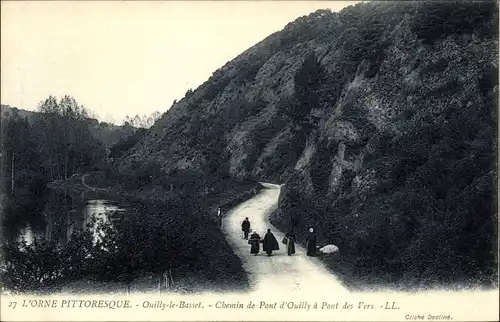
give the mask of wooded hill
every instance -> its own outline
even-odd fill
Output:
[[[110,148],[121,140],[124,140],[134,134],[136,130],[134,126],[121,125],[121,126],[105,122],[101,122],[95,118],[94,119],[89,115],[85,117],[85,121],[93,135],[95,137],[102,142],[105,148]],[[21,119],[26,120],[31,124],[35,122],[36,118],[41,116],[39,111],[30,111],[21,109],[7,105],[1,105],[1,117],[6,120],[11,119]]]
[[[154,162],[168,175],[178,170],[200,172],[208,176],[229,176],[285,183],[274,222],[283,229],[293,222],[299,235],[310,226],[316,227],[322,241],[334,243],[340,247],[342,265],[356,277],[394,284],[429,285],[439,283],[478,283],[491,285],[496,279],[497,242],[496,173],[498,69],[498,7],[496,2],[374,2],[347,7],[337,14],[324,9],[300,18],[260,42],[214,72],[211,78],[174,105],[116,164],[121,169],[130,169],[135,163]]]

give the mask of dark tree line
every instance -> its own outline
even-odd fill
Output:
[[[55,97],[51,96],[40,103],[38,109],[40,113],[35,114],[31,122],[15,113],[9,117],[2,120],[2,138],[1,142],[2,160],[2,186],[5,192],[15,190],[16,182],[20,184],[25,180],[19,180],[25,176],[35,176],[42,177],[48,180],[63,180],[80,171],[94,167],[100,167],[105,163],[106,153],[102,143],[94,138],[89,128],[89,112],[82,106],[77,103],[75,99],[69,96],[65,96],[58,101]]]
[[[133,117],[127,116],[126,115],[123,121],[123,125],[127,126],[132,126],[136,128],[142,128],[146,129],[149,128],[154,125],[155,122],[161,117],[161,113],[159,111],[155,111],[150,115],[145,115],[145,114],[141,116],[137,114]]]

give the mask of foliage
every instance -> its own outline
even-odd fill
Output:
[[[0,172],[3,178],[0,190],[6,193],[12,193],[11,179],[12,171],[14,166],[15,190],[22,189],[24,182],[16,179],[27,174],[34,174],[40,171],[41,157],[37,150],[37,142],[32,135],[32,130],[30,125],[26,118],[20,118],[15,112],[11,117],[4,119],[2,123],[1,134],[2,139],[1,141],[2,161]]]
[[[295,124],[300,126],[304,126],[310,120],[306,119],[312,109],[323,107],[321,99],[325,96],[324,84],[326,83],[326,76],[325,71],[319,62],[314,52],[310,52],[305,58],[301,66],[294,75],[295,91],[294,96],[288,100],[282,101],[280,105],[280,111],[285,115]]]
[[[370,151],[364,161],[366,172],[375,171],[377,180],[366,194],[352,189],[352,180],[358,174],[344,169],[337,194],[331,196],[331,204],[324,204],[311,211],[316,201],[297,194],[290,186],[285,193],[280,208],[288,216],[298,216],[300,223],[304,224],[304,219],[310,224],[321,223],[325,240],[333,240],[339,248],[345,250],[343,260],[356,275],[368,274],[398,283],[416,279],[427,285],[456,282],[490,285],[494,282],[496,274],[496,207],[494,178],[496,178],[495,145],[495,117],[497,102],[492,89],[497,85],[497,81],[484,81],[484,100],[461,108],[449,107],[436,118],[430,118],[425,110],[417,111],[405,124],[403,132],[397,133],[386,130],[375,134],[370,141]],[[328,163],[332,152],[328,151],[324,142],[320,142],[310,170],[313,186],[318,189],[313,199],[325,195],[324,186],[329,170],[321,171]],[[277,223],[285,227],[288,223],[282,219]]]
[[[24,242],[6,246],[3,251],[6,262],[5,273],[3,277],[3,282],[6,287],[17,291],[28,289],[36,289],[42,286],[52,286],[57,279],[61,276],[62,272],[61,259],[56,249],[55,245],[42,241],[29,245]]]
[[[258,57],[250,57],[240,62],[239,71],[236,78],[231,81],[235,84],[242,84],[246,82],[250,82],[254,81],[257,74],[260,68],[261,68],[262,62],[259,62]]]
[[[324,108],[325,113],[335,113],[335,120],[348,122],[356,129],[356,138],[320,139],[307,168],[291,175],[280,197],[280,206],[272,222],[287,230],[293,221],[299,237],[303,236],[308,225],[320,227],[320,239],[335,243],[342,251],[341,266],[336,259],[325,259],[331,267],[349,272],[353,280],[363,276],[395,286],[417,286],[456,283],[494,286],[497,276],[496,171],[498,70],[491,57],[469,59],[466,65],[473,76],[458,75],[449,69],[457,65],[465,51],[455,52],[452,46],[469,41],[455,36],[470,33],[479,46],[497,46],[497,5],[493,2],[474,2],[446,3],[427,2],[418,4],[398,3],[373,3],[349,7],[338,14],[343,24],[334,28],[341,35],[333,41],[340,48],[335,67],[314,85],[321,90],[315,97],[320,106],[335,106],[335,110]],[[386,65],[381,73],[381,65],[390,46],[407,51],[415,45],[437,59],[412,66],[424,81],[403,104],[397,123],[390,121],[383,126],[371,122],[365,101],[354,96],[372,86],[381,92],[371,91],[376,95],[384,95],[382,100],[395,101],[390,95],[407,95],[402,91],[380,83],[401,75]],[[361,154],[363,162],[358,170],[344,165],[335,185],[329,180],[333,163],[341,164],[336,157],[340,141],[346,146],[345,160],[352,161]],[[445,55],[428,46],[446,38],[453,44]],[[282,101],[280,108],[303,106],[296,103],[298,98],[291,102]],[[397,32],[406,32],[396,43],[388,42],[393,35]],[[311,178],[313,191],[303,189],[305,178]],[[341,105],[335,105],[343,92]],[[359,77],[360,83],[352,82],[354,77]],[[465,99],[461,98],[464,90],[468,93]],[[362,87],[350,90],[349,85]],[[416,97],[415,103],[405,105]],[[413,39],[421,39],[425,46]]]
[[[65,97],[59,102],[52,96],[40,104],[40,113],[31,124],[24,119],[13,115],[6,120],[2,135],[2,151],[16,154],[16,179],[25,185],[16,189],[16,194],[8,198],[2,209],[2,226],[15,231],[26,225],[44,225],[42,213],[47,211],[53,214],[49,239],[36,238],[32,243],[15,241],[17,236],[10,236],[3,244],[2,282],[7,288],[18,291],[39,291],[53,289],[73,280],[88,279],[104,281],[131,281],[136,277],[148,273],[158,274],[170,267],[177,273],[205,276],[205,280],[214,285],[244,285],[246,280],[241,268],[241,264],[224,239],[213,218],[211,200],[223,191],[237,191],[241,183],[229,179],[221,166],[221,145],[208,145],[207,164],[203,171],[189,170],[180,170],[167,176],[157,162],[135,163],[130,171],[117,172],[107,168],[107,183],[122,187],[132,193],[156,185],[163,187],[168,195],[166,202],[160,204],[152,199],[130,198],[132,204],[124,215],[126,219],[116,222],[96,222],[90,227],[81,231],[76,230],[66,243],[65,236],[67,229],[66,217],[71,208],[65,200],[61,200],[62,204],[46,204],[45,185],[51,179],[64,178],[79,170],[105,163],[102,146],[90,133],[86,110],[70,97]],[[111,156],[119,157],[144,134],[145,129],[138,129],[135,135],[127,140],[123,140],[111,149]],[[245,104],[246,113],[252,113],[263,108],[263,102]],[[94,229],[105,233],[96,241],[92,233]],[[206,200],[206,190],[212,195]]]
[[[107,175],[108,180],[113,183],[122,185],[122,188],[128,190],[136,190],[151,184],[161,184],[165,175],[161,168],[160,164],[154,161],[140,162],[134,161],[133,166],[126,170],[118,172],[110,170]]]
[[[187,195],[184,190],[181,194],[171,194],[165,202],[161,203],[136,199],[127,207],[120,220],[109,222],[95,219],[89,222],[87,229],[75,231],[67,243],[58,243],[55,234],[49,242],[44,239],[36,239],[30,245],[26,241],[16,242],[5,242],[3,246],[4,262],[2,282],[8,289],[19,291],[45,291],[59,287],[65,283],[81,279],[101,281],[123,281],[129,283],[137,277],[147,274],[160,274],[171,268],[175,274],[203,275],[207,283],[220,286],[225,285],[241,286],[245,284],[246,279],[241,269],[241,264],[229,247],[209,212],[212,207],[204,203],[195,195]],[[98,231],[100,237],[96,238],[92,231]],[[229,187],[220,187],[226,191]]]
[[[298,131],[290,134],[290,138],[282,140],[278,142],[273,154],[265,157],[262,161],[262,168],[264,175],[270,179],[280,182],[282,179],[287,177],[289,170],[289,164],[294,163],[298,160],[305,146],[306,137],[303,132]]]
[[[110,148],[110,150],[109,157],[115,159],[119,158],[136,144],[137,144],[146,132],[146,129],[142,128],[138,128],[134,134],[128,137],[120,139],[117,143]]]
[[[202,85],[204,92],[203,99],[206,100],[212,100],[220,94],[225,87],[229,84],[230,80],[229,78],[220,76],[218,75],[213,75],[209,80],[209,81]]]
[[[33,113],[29,122],[27,118],[21,118],[14,109],[12,114],[3,120],[1,147],[3,160],[1,172],[5,174],[14,174],[15,188],[11,188],[11,180],[2,180],[2,191],[12,193],[18,191],[22,193],[31,178],[37,178],[43,181],[47,180],[64,179],[81,170],[90,166],[99,167],[105,164],[105,151],[102,143],[95,138],[89,128],[87,110],[81,106],[71,96],[65,96],[58,102],[55,97],[51,96],[44,101],[40,103],[39,109],[40,113]]]
[[[247,157],[243,163],[247,170],[250,170],[253,165],[257,160],[259,156],[272,139],[280,130],[285,124],[284,119],[276,115],[270,122],[266,122],[262,123],[256,125],[251,135],[251,141],[254,143],[250,150]]]
[[[497,35],[498,15],[498,6],[496,1],[435,1],[422,4],[418,7],[414,21],[413,28],[419,38],[423,40],[425,44],[433,44],[436,40],[444,38],[452,34],[470,33],[475,32],[482,36],[493,36]]]
[[[141,116],[137,114],[133,118],[127,115],[124,119],[123,124],[125,126],[131,126],[137,128],[146,129],[152,127],[155,123],[161,116],[161,114],[159,111],[155,111],[150,115],[145,115],[145,114]]]
[[[105,159],[105,150],[101,142],[95,139],[90,130],[87,122],[88,112],[83,106],[78,105],[75,99],[69,96],[64,96],[58,103],[55,97],[51,96],[44,101],[40,103],[39,108],[40,114],[38,114],[31,128],[32,132],[31,134],[36,140],[41,162],[41,168],[49,175],[51,179],[65,179],[69,177],[80,169],[91,166],[102,166]]]
[[[354,276],[382,276],[393,284],[417,280],[424,284],[465,280],[489,284],[495,277],[496,246],[495,163],[498,69],[483,49],[497,46],[497,5],[494,1],[452,2],[438,3],[431,1],[422,3],[400,2],[376,2],[351,6],[338,13],[322,11],[300,18],[217,72],[197,90],[186,92],[187,108],[176,110],[176,119],[161,130],[162,148],[179,147],[163,155],[184,154],[202,166],[195,169],[176,170],[164,173],[160,162],[130,163],[131,169],[122,173],[114,173],[115,179],[133,192],[157,185],[177,192],[167,194],[165,205],[142,205],[128,211],[131,221],[104,227],[108,232],[100,247],[93,250],[91,269],[72,265],[74,272],[93,272],[96,278],[130,280],[143,271],[156,272],[160,265],[189,266],[189,270],[201,270],[207,262],[218,262],[206,275],[221,278],[215,270],[232,271],[222,263],[230,252],[205,210],[216,193],[237,186],[228,176],[228,155],[224,138],[235,129],[248,132],[244,167],[251,173],[269,143],[279,133],[289,131],[291,139],[276,142],[275,154],[262,160],[263,177],[288,180],[281,196],[278,225],[287,229],[291,223],[297,230],[310,226],[318,228],[321,241],[335,241],[342,253],[342,262]],[[34,126],[36,154],[18,159],[28,168],[33,163],[53,178],[63,178],[81,166],[99,164],[101,157],[100,148],[91,144],[78,146],[85,157],[74,157],[71,146],[77,133],[65,132],[62,120],[77,120],[86,113],[71,99],[60,102],[50,97],[44,104],[44,118]],[[281,94],[286,88],[273,85],[274,97],[254,83],[256,74],[275,53],[283,54],[288,66],[295,66],[295,60],[304,59],[294,74],[283,65],[274,84],[281,84],[293,77],[295,93],[290,97]],[[361,155],[359,169],[340,162],[342,169],[334,188],[329,181],[341,139],[346,147],[344,162]],[[291,171],[305,146],[306,138],[314,138],[321,131],[312,159],[300,171]],[[329,129],[329,120],[348,123],[355,128],[357,139],[333,138],[337,129]],[[112,155],[119,156],[140,140],[138,135],[112,148]],[[61,262],[49,245],[39,245],[40,252]],[[31,127],[21,121],[10,124],[9,133]],[[200,261],[190,249],[198,250],[209,249]],[[7,143],[11,152],[18,144],[29,146],[32,142]],[[52,135],[52,130],[64,140],[48,140],[44,135]],[[77,140],[84,142],[89,136],[84,128]],[[381,116],[390,119],[376,125],[372,118]],[[275,118],[263,119],[272,113],[275,105],[279,113]],[[47,261],[48,275],[56,265]],[[395,120],[390,112],[402,110]],[[456,76],[455,68],[465,71]],[[105,276],[97,272],[111,272]]]
[[[332,168],[332,161],[330,160],[331,156],[336,154],[336,147],[333,142],[329,144],[326,139],[318,143],[316,152],[313,157],[311,169],[310,171],[311,175],[311,180],[314,188],[318,191],[325,193],[327,192],[329,178]]]

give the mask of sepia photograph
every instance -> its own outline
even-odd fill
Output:
[[[0,321],[154,321],[482,321],[498,319],[498,125],[499,3],[495,1],[1,1],[0,207]]]

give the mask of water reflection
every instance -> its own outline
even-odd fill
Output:
[[[124,209],[119,207],[114,203],[109,200],[99,199],[92,200],[88,200],[85,207],[83,209],[84,227],[90,223],[91,218],[95,218],[95,219],[104,223],[111,223],[116,220],[120,219]],[[94,243],[102,234],[102,232],[97,230],[99,229],[95,226],[91,228],[94,238]]]
[[[73,234],[86,229],[91,229],[95,241],[102,236],[102,232],[97,230],[96,226],[89,228],[88,226],[92,221],[93,217],[104,222],[113,223],[113,221],[120,219],[125,209],[115,202],[111,200],[93,197],[96,199],[74,198],[69,194],[64,192],[51,190],[41,199],[42,205],[39,209],[17,223],[16,227],[10,227],[11,232],[9,235],[19,242],[24,241],[29,244],[33,243],[35,239],[42,239],[64,245],[69,242]]]

